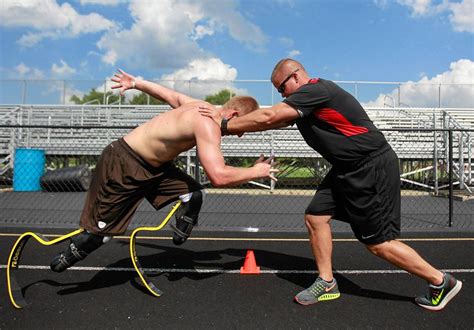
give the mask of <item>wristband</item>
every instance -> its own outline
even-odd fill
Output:
[[[136,81],[135,78],[132,82],[132,87],[130,88],[135,89],[136,87]]]
[[[229,135],[228,127],[227,126],[228,122],[230,119],[223,118],[221,122],[221,134],[222,136],[227,135]]]

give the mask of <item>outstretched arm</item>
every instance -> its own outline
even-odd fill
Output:
[[[264,131],[265,130],[274,129],[288,126],[296,119],[300,116],[296,110],[285,103],[280,103],[268,108],[261,108],[247,114],[247,115],[235,117],[227,122],[227,130],[230,134],[239,135],[246,132]],[[204,116],[212,118],[220,126],[221,117],[214,107],[206,104],[199,105],[199,112]]]
[[[281,102],[271,107],[258,109],[244,116],[234,118],[233,120],[229,121],[227,127],[230,134],[241,134],[247,132],[261,131],[289,126],[295,119],[299,118],[299,114],[296,110],[285,103]]]
[[[176,108],[186,103],[192,102],[198,100],[153,82],[140,79],[119,69],[119,73],[117,73],[110,79],[114,82],[118,84],[111,87],[114,89],[120,88],[120,93],[122,96],[127,89],[137,89],[155,98],[168,103],[171,107]]]
[[[234,167],[225,164],[224,158],[220,147],[221,139],[220,128],[212,121],[199,115],[196,120],[195,128],[196,144],[200,161],[204,168],[212,184],[218,187],[242,184],[254,179],[267,177],[277,182],[277,179],[273,176],[280,171],[272,167],[273,165],[273,156],[264,161],[263,155],[257,160],[253,166],[248,168]]]

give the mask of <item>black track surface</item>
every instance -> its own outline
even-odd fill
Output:
[[[179,247],[173,245],[170,238],[160,239],[137,239],[137,248],[141,263],[145,267],[174,270],[151,276],[157,287],[165,293],[157,299],[144,291],[130,260],[127,239],[116,239],[102,247],[76,266],[81,268],[57,274],[45,269],[20,269],[18,277],[30,305],[18,311],[11,304],[7,295],[5,266],[8,254],[17,236],[8,236],[8,233],[23,233],[25,229],[4,227],[0,241],[2,287],[0,297],[0,329],[46,328],[51,329],[146,329],[155,328],[178,329],[240,328],[261,329],[338,329],[344,328],[437,329],[445,328],[472,329],[474,325],[474,257],[474,240],[438,240],[444,233],[432,233],[427,240],[406,242],[438,268],[455,270],[454,275],[463,282],[463,291],[441,312],[426,311],[414,304],[413,297],[424,293],[427,287],[424,281],[405,273],[392,273],[397,269],[373,256],[358,242],[337,239],[334,244],[334,267],[342,298],[307,307],[296,304],[292,299],[295,294],[311,284],[316,275],[304,272],[315,270],[313,258],[304,234],[297,233],[280,235],[269,233],[246,234],[215,232],[196,232],[192,239]],[[48,266],[50,260],[66,243],[46,248],[31,240],[23,252],[22,265]],[[296,271],[271,274],[243,275],[224,271],[237,271],[242,266],[247,250],[253,250],[258,264],[263,271]],[[254,241],[251,237],[262,238],[283,237],[291,241]],[[36,232],[66,234],[66,230],[40,229]],[[194,270],[223,270],[219,273],[199,273]],[[223,235],[242,239],[222,240]],[[107,267],[103,269],[88,270],[83,267]],[[470,231],[460,236],[473,237]],[[131,270],[113,271],[119,267]]]

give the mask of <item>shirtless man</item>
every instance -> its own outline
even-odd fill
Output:
[[[68,249],[53,258],[50,266],[53,271],[62,272],[84,258],[114,236],[125,232],[135,211],[145,197],[157,210],[178,199],[183,200],[174,227],[173,242],[178,245],[184,243],[197,221],[203,198],[202,186],[191,177],[176,167],[172,162],[179,154],[196,146],[200,161],[212,184],[217,187],[236,185],[255,179],[268,177],[276,181],[274,174],[279,170],[272,168],[272,157],[264,161],[263,154],[251,168],[240,168],[226,165],[220,148],[221,136],[220,127],[212,119],[201,116],[198,111],[199,105],[205,103],[155,83],[138,79],[120,70],[112,79],[116,84],[112,88],[120,88],[121,94],[132,88],[140,90],[171,105],[174,109],[153,118],[133,130],[129,134],[105,147],[96,166],[81,217],[80,226],[86,230],[72,239]],[[258,108],[258,103],[252,97],[238,96],[231,99],[219,110],[224,118],[230,118],[248,113]]]

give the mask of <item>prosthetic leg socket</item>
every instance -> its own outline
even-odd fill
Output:
[[[175,214],[176,222],[176,226],[170,225],[174,229],[173,238],[173,243],[176,245],[180,245],[184,243],[190,235],[193,228],[197,223],[199,214],[203,200],[203,191],[194,191],[192,193],[180,196],[180,199],[184,202]]]
[[[103,236],[97,235],[87,232],[83,232],[77,236],[72,238],[68,247],[67,250],[62,252],[53,258],[50,265],[51,270],[55,272],[62,272],[84,258],[92,252],[107,242],[113,237],[109,236]]]

